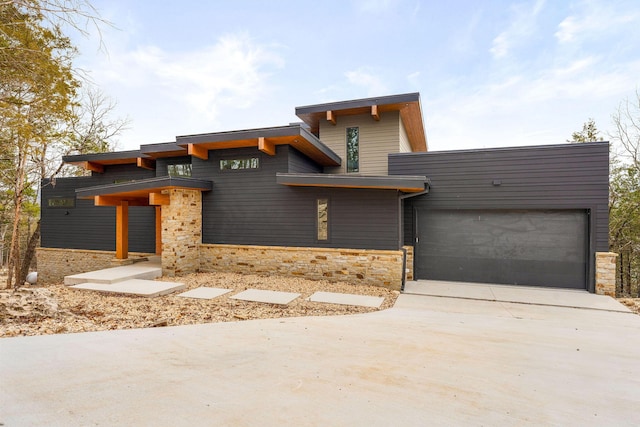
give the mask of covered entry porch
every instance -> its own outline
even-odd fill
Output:
[[[172,276],[196,271],[199,261],[198,250],[202,236],[202,191],[212,191],[212,181],[180,177],[161,177],[76,189],[76,196],[82,199],[92,199],[95,205],[116,207],[116,249],[116,259],[125,264],[129,261],[129,206],[147,206],[155,209],[155,254],[161,256],[163,275]]]

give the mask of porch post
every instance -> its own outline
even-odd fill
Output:
[[[116,259],[128,259],[128,201],[121,201],[116,207]]]

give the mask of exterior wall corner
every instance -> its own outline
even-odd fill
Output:
[[[604,295],[615,297],[616,289],[616,263],[618,255],[617,253],[607,252],[596,252],[595,257],[596,257],[595,264],[596,271],[595,274],[595,294]]]

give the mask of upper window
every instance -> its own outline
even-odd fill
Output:
[[[75,198],[51,197],[53,198],[48,198],[47,203],[47,207],[48,207],[70,208],[75,207]]]
[[[346,142],[347,164],[347,173],[355,172],[359,172],[359,127],[350,127],[346,129]]]
[[[168,164],[167,167],[168,175],[175,177],[192,177],[192,167],[191,163],[177,163],[175,164]]]
[[[253,169],[257,169],[259,166],[259,157],[253,157],[251,158],[227,159],[220,160],[220,170],[230,170]]]

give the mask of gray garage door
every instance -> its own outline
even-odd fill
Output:
[[[469,210],[417,210],[417,237],[415,258],[416,278],[423,279],[541,286],[586,289],[587,247],[587,215],[585,211],[565,210],[539,211]]]

